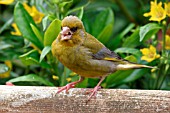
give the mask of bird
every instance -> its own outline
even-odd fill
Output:
[[[100,80],[98,83],[91,92],[92,92],[88,98],[89,101],[93,96],[95,96],[97,92],[101,87],[100,85],[105,78],[110,74],[115,72],[119,70],[137,69],[142,68],[152,68],[154,67],[135,63],[126,60],[122,58],[117,54],[113,51],[110,50],[103,44],[90,34],[86,32],[82,21],[77,17],[72,15],[69,15],[64,18],[61,22],[61,31],[53,42],[52,45],[52,52],[53,56],[57,58],[61,63],[72,71],[78,74],[80,77],[78,81],[72,82],[60,88],[57,92],[58,93],[59,93],[65,90],[66,90],[67,93],[69,89],[75,87],[75,85],[83,81],[85,77],[90,78],[99,78]]]

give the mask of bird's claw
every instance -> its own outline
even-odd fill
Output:
[[[67,85],[62,87],[58,89],[57,93],[59,93],[63,91],[63,90],[67,90],[65,91],[68,92],[68,90],[75,87],[75,84],[74,83],[71,83],[67,84]]]
[[[14,84],[10,82],[6,82],[6,85],[9,86],[16,86]]]
[[[101,86],[96,86],[95,88],[90,91],[91,92],[92,92],[90,96],[88,98],[87,102],[93,97],[91,96],[96,96],[98,90],[101,89]]]

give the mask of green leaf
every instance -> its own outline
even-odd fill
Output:
[[[37,27],[36,27],[32,24],[30,24],[31,27],[34,33],[41,42],[43,42],[43,37],[41,33],[38,29]]]
[[[65,86],[67,83],[66,78],[70,75],[71,71],[71,70],[66,67],[64,67],[64,71],[61,76],[60,78],[62,78],[58,80],[60,80],[60,85],[58,86]]]
[[[78,14],[78,17],[81,21],[84,13],[84,7],[81,7],[81,8]]]
[[[110,25],[107,25],[99,35],[97,38],[100,42],[105,43],[103,44],[107,43],[112,34],[113,24],[108,24]]]
[[[42,21],[43,28],[43,32],[46,28],[47,26],[47,23],[49,15],[47,16],[45,16]]]
[[[13,21],[13,17],[9,19],[0,29],[0,34],[6,29],[10,26]]]
[[[86,32],[91,33],[91,27],[92,27],[89,19],[87,15],[84,14],[83,18],[82,19]]]
[[[140,54],[140,51],[137,49],[131,48],[121,47],[123,48],[119,48],[114,51],[117,53],[126,53],[136,55],[136,54]]]
[[[41,61],[40,64],[41,67],[46,68],[52,68],[51,65],[50,65],[45,61]]]
[[[0,74],[2,74],[9,71],[9,67],[5,64],[0,64]]]
[[[24,64],[27,65],[39,64],[38,59],[39,61],[39,54],[37,50],[32,50],[24,54],[19,57]]]
[[[110,75],[106,78],[106,85],[107,83],[106,87],[109,87],[114,86],[119,83],[121,82],[119,81],[121,81],[128,77],[134,70],[125,70],[121,71],[117,71],[114,73]]]
[[[52,83],[39,76],[35,74],[29,74],[27,75],[22,76],[12,79],[11,79],[7,82],[13,82],[11,83],[18,82],[38,82],[45,85],[50,86],[54,86]]]
[[[148,36],[149,37],[157,33],[160,28],[161,30],[161,26],[158,24],[154,23],[150,23],[145,25],[141,27],[140,28],[140,33],[139,31],[140,38],[140,42],[146,37]],[[151,33],[151,31],[152,31],[152,32]]]
[[[46,62],[45,61],[39,62],[39,58],[40,56],[37,50],[32,50],[20,56],[19,57],[24,64],[27,65],[39,65],[45,68],[51,68],[51,66]]]
[[[120,82],[125,83],[126,83],[134,81],[138,79],[147,73],[148,69],[138,69],[136,70],[125,79],[122,81]]]
[[[76,87],[81,88],[86,88],[88,84],[88,78],[85,78],[84,80],[76,85]]]
[[[24,8],[22,4],[19,2],[18,2],[15,7],[14,12],[14,18],[17,25],[24,38],[25,38],[31,42],[41,50],[43,47],[43,45],[40,41],[36,36],[32,30],[31,26],[29,25],[31,24],[35,26],[36,26],[36,25],[32,18]]]
[[[44,58],[50,51],[51,50],[51,46],[46,46],[42,51],[40,58],[40,62],[39,60],[40,63]]]
[[[134,23],[130,23],[120,34],[122,38],[132,30],[135,26],[135,24]]]
[[[56,19],[53,21],[52,22],[47,29],[44,36],[44,46],[51,46],[52,42],[55,40],[59,33],[61,29],[61,21],[57,19]]]
[[[137,58],[135,56],[131,55],[128,56],[123,59],[129,60],[128,61],[136,63],[137,62]]]
[[[111,49],[113,50],[117,48],[121,46],[119,45],[122,45],[121,41],[122,43],[122,38],[120,34],[118,35],[117,35],[113,37],[111,37],[109,41],[108,41],[106,46],[109,48],[113,48]]]
[[[68,15],[72,13],[80,10],[81,14],[82,12],[83,14],[82,9],[83,8],[89,5],[90,1],[89,0],[86,4],[82,4],[79,6],[75,8],[68,10],[69,11],[65,14]],[[73,2],[74,2],[74,1],[73,0]],[[81,19],[81,18],[80,17],[80,19]]]
[[[140,39],[139,34],[139,29],[137,28],[130,36],[125,39],[125,41],[124,41],[122,46],[124,47],[128,47],[133,48],[141,44],[142,43],[138,40]]]
[[[125,35],[129,33],[130,31],[131,29],[132,31],[132,27],[133,29],[135,25],[136,24],[132,23],[128,25],[122,32],[110,39],[108,43],[107,42],[107,47],[112,48],[117,48],[121,45],[120,44],[122,45],[121,42]],[[113,44],[114,44],[114,45],[113,46]]]
[[[104,29],[106,29],[106,26],[111,25],[113,26],[114,22],[114,18],[113,11],[109,8],[106,9],[99,13],[96,17],[96,19],[93,25],[92,26],[92,35],[96,37],[99,37]],[[112,32],[113,28],[113,27],[110,27],[110,30],[111,32],[109,32],[110,36],[112,35],[110,33]],[[102,37],[107,39],[109,37]]]
[[[1,50],[13,47],[13,45],[11,44],[9,44],[4,41],[0,41],[0,50]]]
[[[69,0],[71,1],[61,2],[59,3],[59,7],[64,7],[64,6],[73,2],[73,0]]]

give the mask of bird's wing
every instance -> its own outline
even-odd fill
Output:
[[[92,52],[94,55],[96,53],[104,47],[106,47],[94,37],[88,33],[86,33],[87,35],[84,41],[83,45],[84,47],[89,49],[91,53]]]
[[[85,46],[86,49],[87,47],[90,51],[91,53],[92,51],[92,57],[93,59],[102,60],[106,60],[116,62],[123,63],[121,64],[126,63],[127,63],[127,60],[126,60],[122,58],[117,54],[115,52],[111,51],[108,49],[100,42],[94,37],[91,35],[87,33],[87,43],[86,40],[83,46]]]
[[[116,62],[123,63],[121,64],[126,63],[128,62],[128,61],[122,58],[117,54],[115,52],[111,51],[105,47],[103,48],[95,54],[92,55],[94,59],[102,60],[106,60]]]

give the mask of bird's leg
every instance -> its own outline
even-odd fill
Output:
[[[101,87],[100,85],[105,78],[105,76],[101,77],[101,78],[99,82],[92,91],[92,92],[87,101],[88,101],[93,97],[91,96],[95,96],[98,90],[102,88]]]
[[[61,91],[66,90],[67,93],[70,88],[74,88],[76,84],[83,81],[84,79],[85,78],[80,76],[80,79],[77,81],[70,83],[65,86],[61,87],[57,92],[58,93],[63,92]]]
[[[10,82],[6,82],[6,85],[9,86],[16,86],[14,84]]]

